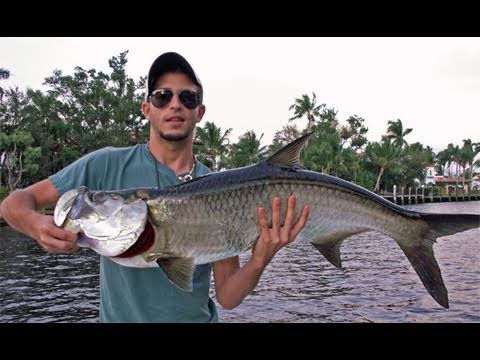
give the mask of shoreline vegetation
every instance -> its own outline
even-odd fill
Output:
[[[479,185],[480,173],[476,172],[479,167],[480,139],[464,139],[462,145],[450,143],[441,151],[436,154],[431,147],[418,142],[408,143],[408,135],[415,129],[405,128],[401,119],[391,120],[385,118],[386,130],[380,141],[368,141],[368,120],[354,114],[345,119],[338,119],[338,110],[318,101],[313,92],[293,99],[291,104],[276,104],[288,108],[292,115],[284,126],[276,131],[271,144],[262,147],[263,135],[250,130],[241,135],[236,142],[231,141],[232,128],[223,129],[211,120],[196,128],[194,151],[198,159],[214,171],[245,166],[260,161],[289,142],[308,132],[315,133],[301,155],[301,162],[309,169],[345,179],[385,197],[391,196],[392,188],[397,187],[397,197],[405,198],[409,191],[423,191],[423,199],[454,196],[472,197]],[[44,80],[49,90],[42,91],[29,88],[25,91],[15,88],[3,88],[1,81],[10,77],[9,69],[0,69],[0,201],[12,191],[26,187],[53,174],[87,153],[106,146],[128,146],[148,141],[149,126],[140,109],[145,87],[145,77],[135,80],[126,75],[127,50],[108,60],[110,70],[106,72],[76,66],[72,75],[56,70]],[[436,178],[443,178],[441,182],[435,183]]]

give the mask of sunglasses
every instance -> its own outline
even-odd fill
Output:
[[[165,88],[154,90],[150,96],[150,100],[153,105],[158,108],[164,107],[169,104],[173,97],[174,93],[171,89]],[[193,110],[194,109],[201,104],[200,96],[197,92],[190,90],[185,89],[176,92],[181,103],[189,109]]]

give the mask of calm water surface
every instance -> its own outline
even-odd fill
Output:
[[[440,266],[449,295],[451,309],[443,309],[427,293],[407,259],[393,240],[377,232],[371,232],[357,235],[345,240],[342,246],[343,269],[337,269],[327,262],[310,244],[297,242],[280,251],[265,271],[256,289],[240,306],[233,310],[224,310],[219,306],[220,321],[225,322],[457,322],[480,322],[480,229],[473,229],[451,236],[440,238],[434,246],[435,255]],[[0,322],[74,322],[85,323],[98,321],[99,291],[99,258],[92,250],[82,249],[71,255],[55,255],[46,253],[32,240],[6,227],[0,227]],[[480,201],[467,202],[411,205],[406,207],[419,211],[434,212],[480,213]],[[249,254],[241,254],[241,262],[247,261]]]

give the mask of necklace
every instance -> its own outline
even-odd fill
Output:
[[[177,175],[177,177],[180,181],[185,183],[190,181],[193,179],[193,175],[192,175],[195,169],[196,161],[195,156],[193,159],[193,164],[191,169],[188,173],[181,175]]]
[[[185,183],[192,180],[193,178],[193,173],[195,169],[196,165],[196,159],[194,155],[193,156],[193,163],[192,167],[188,173],[184,173],[179,175],[176,175],[178,180],[182,182],[183,183]],[[150,145],[148,141],[146,145],[148,152],[152,158],[154,162],[155,168],[156,173],[157,187],[160,187],[160,174],[158,168],[157,160],[153,155],[150,149]]]

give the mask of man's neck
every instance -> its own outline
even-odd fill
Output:
[[[191,139],[186,139],[183,141],[170,141],[154,139],[151,136],[149,143],[149,150],[153,157],[174,171],[177,175],[190,171],[194,165],[193,146]]]

